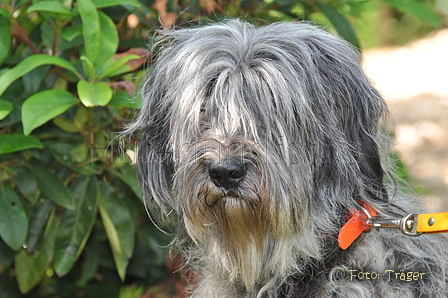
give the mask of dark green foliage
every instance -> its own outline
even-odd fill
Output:
[[[358,37],[350,20],[357,17],[357,10],[365,2],[358,0],[330,1],[254,0],[219,1],[211,0],[172,1],[120,0],[79,0],[75,1],[5,0],[0,3],[0,297],[68,297],[123,298],[140,297],[146,288],[160,283],[166,276],[167,245],[171,240],[153,225],[147,216],[133,166],[127,153],[134,148],[133,140],[120,140],[118,134],[128,119],[134,118],[140,100],[134,93],[145,62],[147,40],[154,29],[164,25],[186,26],[206,20],[218,20],[228,17],[241,17],[254,23],[299,19],[313,20],[315,13],[327,17],[327,26],[331,23],[336,32],[358,47]],[[440,23],[436,15],[413,0],[385,0],[398,9],[422,18],[435,25]],[[414,4],[407,7],[404,2]]]

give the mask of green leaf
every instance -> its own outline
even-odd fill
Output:
[[[81,105],[78,108],[78,109],[75,114],[75,116],[73,120],[74,122],[80,129],[81,130],[83,126],[87,123],[88,119],[88,109],[85,107]]]
[[[289,21],[293,20],[293,17],[285,13],[278,10],[271,9],[267,11],[269,17],[272,18],[278,19],[280,21]]]
[[[61,206],[70,210],[75,210],[75,204],[74,199],[68,190],[56,175],[45,169],[40,167],[32,167],[31,170],[34,174],[37,179],[37,183],[44,194],[55,203]]]
[[[25,250],[21,250],[16,256],[15,261],[17,280],[20,292],[24,294],[28,292],[40,282],[53,259],[57,225],[55,219],[54,213],[48,222],[47,229],[48,232],[39,248],[36,252],[29,253]]]
[[[57,77],[55,81],[54,82],[52,90],[53,89],[58,89],[67,90],[68,86],[68,80],[62,77]]]
[[[168,249],[166,248],[173,239],[167,235],[161,232],[158,228],[153,225],[149,223],[144,223],[139,226],[138,234],[140,239],[142,239],[153,253],[153,258],[154,258],[152,262],[157,265],[164,264],[168,253]]]
[[[439,17],[432,11],[422,3],[412,0],[382,0],[388,3],[399,11],[413,15],[432,24],[433,26],[437,27],[441,27],[441,21]]]
[[[1,15],[0,16],[0,65],[1,65],[3,61],[8,55],[10,50],[11,40],[11,36],[9,23],[7,19]]]
[[[64,118],[60,117],[57,117],[53,119],[54,124],[60,128],[66,131],[71,133],[80,131],[79,130],[79,129],[75,123],[74,122]]]
[[[99,209],[104,227],[111,246],[117,270],[122,281],[124,280],[129,258],[132,256],[134,249],[134,227],[133,220],[126,204],[115,195],[110,195],[107,184],[100,184],[99,199]]]
[[[37,182],[34,175],[29,168],[25,167],[21,167],[15,174],[15,181],[17,185],[17,187],[20,193],[31,202],[33,200],[37,190]]]
[[[354,27],[346,17],[332,6],[321,2],[316,2],[315,5],[325,14],[336,30],[339,35],[356,47],[359,48],[359,42]]]
[[[136,55],[130,54],[132,55],[127,55],[117,60],[113,59],[113,57],[108,60],[103,64],[101,72],[101,78],[107,77],[111,77],[124,73],[131,71],[131,66],[125,64],[131,60],[137,59],[141,59],[140,55]]]
[[[143,196],[141,190],[134,167],[130,165],[125,165],[121,167],[120,166],[119,171],[111,171],[119,178],[131,188],[136,196],[143,201]]]
[[[95,67],[93,63],[87,56],[83,55],[80,58],[81,62],[82,60],[82,65],[84,72],[84,73],[88,75],[89,80],[93,80],[96,70],[95,72]]]
[[[103,106],[107,105],[111,99],[113,94],[112,90],[106,83],[102,82],[92,83],[85,81],[79,81],[77,85],[78,94],[81,101],[86,107]]]
[[[73,121],[60,117],[56,117],[53,121],[57,126],[64,130],[68,132],[84,132],[83,128],[84,126],[87,122],[87,110],[89,109],[82,105],[78,106],[78,107],[74,117]]]
[[[73,171],[81,174],[86,176],[90,176],[95,174],[96,168],[94,163],[86,163],[82,166],[75,162],[72,155],[73,151],[71,150],[78,144],[68,143],[63,143],[55,142],[50,144],[48,148],[51,155],[66,167]],[[88,160],[84,161],[87,162]]]
[[[52,89],[50,90],[45,90],[30,97],[22,104],[22,121],[24,133],[25,135],[29,135],[33,130],[64,112],[79,101],[74,95],[67,91],[58,89]]]
[[[5,270],[9,269],[12,264],[14,260],[14,251],[2,241],[1,237],[0,239],[0,274],[4,274],[2,273],[6,271]]]
[[[76,163],[79,164],[83,162],[88,160],[89,156],[88,157],[89,149],[91,150],[91,148],[88,148],[87,144],[83,143],[80,144],[76,146],[71,149],[70,154],[72,156],[72,160]]]
[[[71,11],[60,2],[58,1],[50,1],[46,1],[38,2],[32,5],[28,8],[27,13],[38,11],[39,12],[43,12],[41,11],[47,12],[60,14],[71,15]]]
[[[0,186],[0,235],[7,245],[14,250],[18,250],[24,243],[28,230],[28,221],[26,215],[19,198],[15,191],[8,185],[8,181],[4,181]]]
[[[62,38],[68,41],[71,41],[78,36],[81,35],[83,31],[82,26],[71,26],[69,27],[63,28]]]
[[[94,278],[98,270],[101,260],[105,256],[101,255],[104,251],[96,249],[92,249],[88,250],[87,247],[84,251],[85,255],[85,260],[83,264],[79,278],[76,282],[76,286],[80,288],[85,288],[90,280]]]
[[[145,286],[137,285],[138,284],[134,284],[130,285],[123,285],[120,289],[119,298],[131,298],[144,297],[146,289]]]
[[[5,134],[0,136],[0,154],[4,154],[33,148],[43,149],[42,144],[36,137],[32,136],[25,136],[21,134]]]
[[[86,55],[91,61],[95,63],[100,55],[101,46],[101,28],[99,16],[98,12],[96,8],[93,4],[91,0],[78,0],[77,3],[83,26],[83,34],[85,50]]]
[[[101,53],[94,62],[97,67],[100,67],[106,61],[114,55],[117,51],[119,43],[119,39],[118,32],[116,26],[112,20],[104,13],[100,11],[99,14],[100,28],[101,32],[100,37]],[[139,60],[142,57],[138,57]]]
[[[95,7],[100,8],[110,7],[120,5],[131,5],[136,7],[140,7],[140,3],[138,1],[134,0],[93,0]]]
[[[2,8],[0,8],[0,16],[2,16],[7,19],[9,19],[11,16],[8,11]]]
[[[139,94],[131,98],[127,91],[118,91],[116,92],[115,92],[113,97],[109,104],[110,106],[121,107],[127,107],[131,108],[140,109],[141,107],[141,95]]]
[[[100,67],[110,58],[116,53],[119,43],[119,38],[116,26],[112,20],[104,13],[97,10],[89,0],[81,0],[82,4],[79,8],[80,13],[83,24],[83,34],[85,45],[85,52],[88,60],[92,62],[95,67]]]
[[[131,71],[131,69],[130,65],[124,64],[120,64],[122,65],[114,65],[111,69],[107,69],[100,77],[101,78],[111,78]]]
[[[34,94],[40,91],[41,89],[42,82],[43,82],[49,69],[50,69],[50,65],[43,65],[36,68],[25,74],[22,78],[23,87],[26,94]],[[48,89],[44,84],[44,89]]]
[[[54,204],[50,199],[41,198],[32,209],[30,221],[29,220],[30,226],[26,242],[27,246],[26,251],[29,252],[35,252],[38,248],[38,246],[44,236],[45,228],[49,220],[51,212],[53,209]]]
[[[8,101],[0,99],[0,120],[2,120],[6,118],[10,113],[13,109],[13,104]]]
[[[38,54],[36,55],[32,55],[26,58],[13,68],[3,73],[0,77],[0,97],[8,87],[16,80],[32,70],[42,65],[51,64],[56,65],[71,71],[80,79],[82,79],[81,75],[77,72],[73,65],[68,61],[64,59],[58,57],[42,54]]]
[[[70,270],[80,255],[88,239],[95,222],[97,210],[97,180],[93,177],[87,177],[79,176],[73,183],[72,188],[72,192],[77,202],[77,207],[76,211],[64,210],[60,221],[59,230],[62,233],[58,233],[57,242],[55,253],[54,266],[55,271],[59,277],[66,275]]]
[[[117,231],[120,240],[121,248],[124,254],[127,258],[131,258],[134,250],[134,245],[135,241],[134,236],[134,226],[133,219],[129,210],[126,204],[120,199],[115,195],[110,196],[110,198],[107,198],[104,206],[106,210],[111,217],[113,223]]]
[[[105,230],[111,246],[114,255],[125,255],[122,251],[119,236],[110,216],[104,206],[104,204],[100,200],[99,205],[99,210]]]
[[[55,29],[53,24],[54,20],[52,18],[51,22],[50,20],[43,21],[40,27],[41,34],[40,34],[43,45],[50,49],[53,47],[53,43],[55,42],[56,34],[57,33]]]

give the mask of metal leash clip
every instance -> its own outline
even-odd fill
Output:
[[[418,214],[409,214],[401,218],[396,219],[390,218],[382,218],[379,216],[372,217],[369,211],[365,208],[361,206],[361,209],[365,212],[367,216],[366,225],[371,227],[378,228],[396,228],[400,230],[404,234],[408,236],[412,236],[414,237],[419,236],[423,233],[417,231],[417,226]]]

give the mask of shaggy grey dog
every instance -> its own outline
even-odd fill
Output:
[[[141,132],[138,150],[137,166],[147,204],[155,221],[176,228],[176,239],[173,245],[185,258],[185,263],[195,271],[195,279],[191,283],[191,298],[330,297],[358,298],[363,297],[447,297],[447,242],[442,236],[428,235],[409,237],[393,229],[373,229],[368,233],[364,233],[345,251],[338,246],[338,234],[353,210],[362,210],[361,204],[368,203],[381,217],[398,218],[412,211],[422,212],[399,188],[402,183],[395,183],[388,133],[383,125],[387,110],[384,100],[372,86],[361,69],[359,53],[344,40],[312,25],[297,22],[279,23],[257,28],[245,22],[234,20],[198,28],[164,31],[154,49],[157,55],[142,88],[143,106],[136,120],[127,130],[128,134]]]

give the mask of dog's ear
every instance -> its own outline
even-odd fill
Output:
[[[147,129],[138,145],[137,160],[137,165],[138,175],[141,181],[145,201],[149,209],[160,208],[162,212],[157,211],[153,214],[158,214],[165,215],[169,213],[171,199],[170,186],[173,169],[172,160],[172,154],[166,146],[166,142],[168,138],[164,133],[156,130],[155,126],[150,125]]]
[[[381,122],[387,112],[386,104],[380,94],[372,85],[364,73],[360,64],[360,56],[357,50],[346,42],[334,36],[322,40],[320,35],[309,44],[314,54],[312,59],[317,71],[320,82],[313,87],[315,93],[312,97],[319,97],[320,103],[314,106],[315,112],[324,128],[330,122],[335,131],[328,130],[328,148],[329,159],[336,161],[331,165],[327,164],[329,171],[334,171],[336,167],[350,170],[355,176],[350,179],[360,179],[363,185],[363,194],[356,194],[370,197],[370,199],[386,199],[387,197],[383,184],[384,171],[382,167],[380,152],[380,142],[381,136],[384,132],[381,126]],[[326,107],[329,108],[327,112],[318,110]],[[352,161],[345,158],[352,155]],[[345,165],[341,163],[350,163],[350,165]]]
[[[146,207],[151,210],[154,216],[161,216],[160,220],[169,213],[172,207],[171,200],[171,178],[173,170],[173,161],[172,154],[169,143],[169,119],[170,113],[169,108],[164,103],[163,98],[166,94],[164,86],[159,84],[157,78],[158,74],[150,72],[144,77],[145,82],[142,88],[142,94],[143,94],[141,111],[128,131],[134,132],[138,131],[141,134],[137,149],[137,172],[142,186]]]

